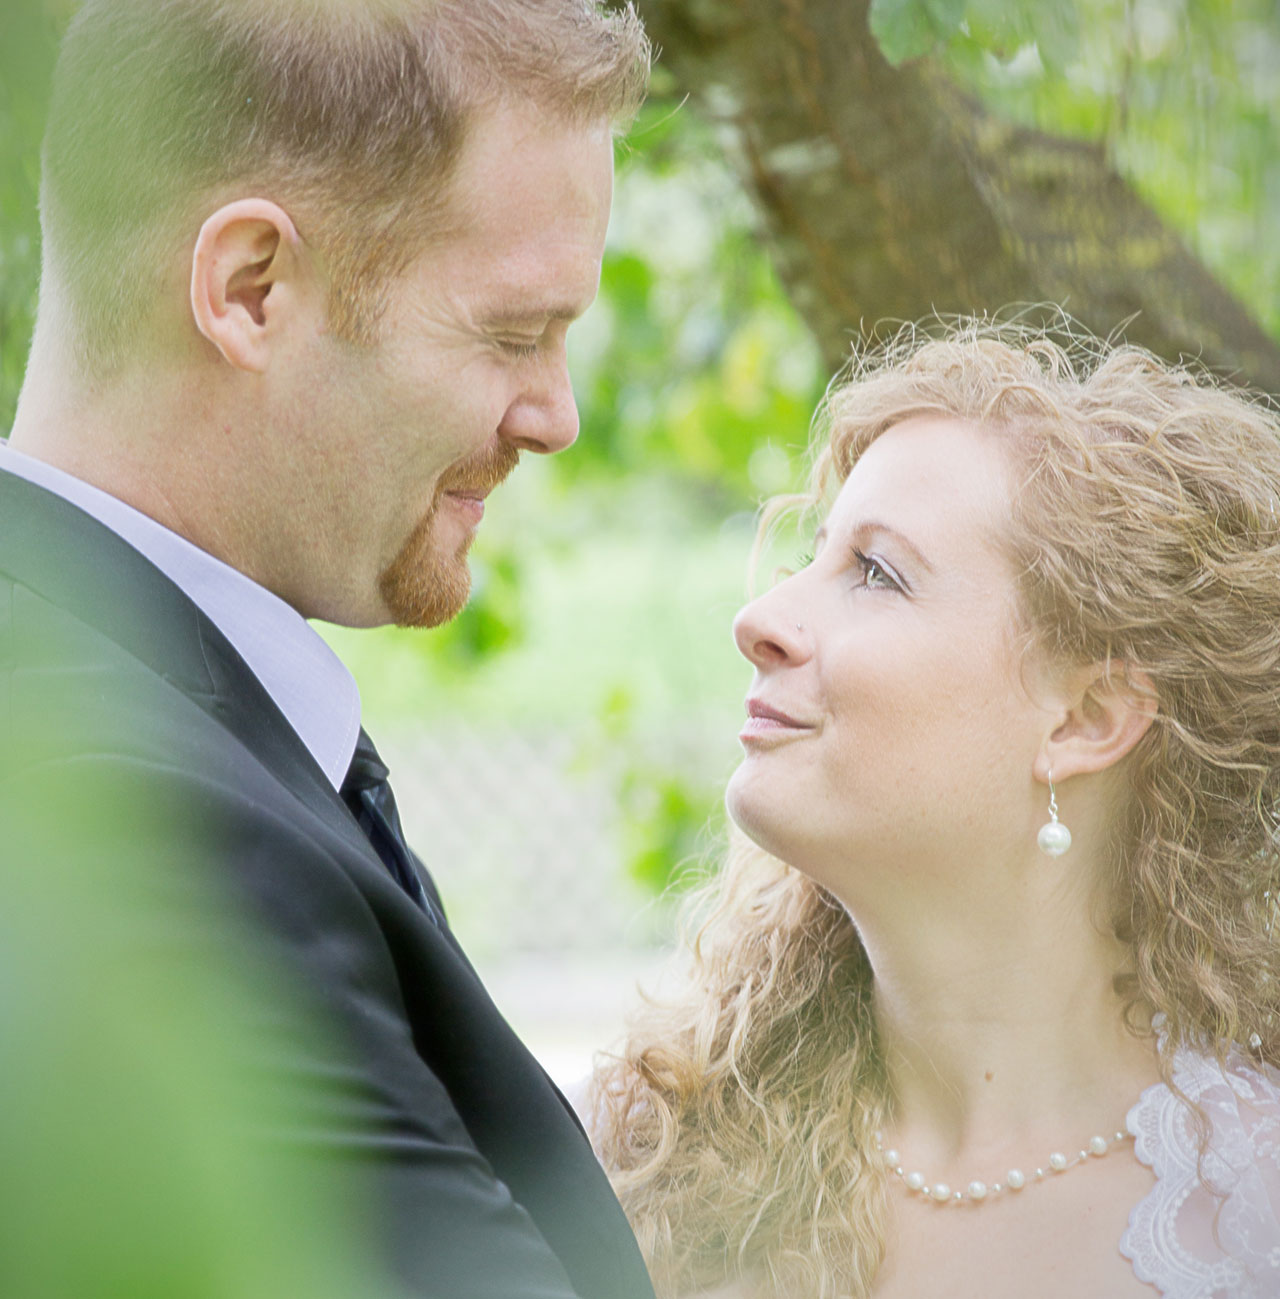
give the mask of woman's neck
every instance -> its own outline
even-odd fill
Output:
[[[948,1159],[1044,1139],[1053,1145],[1115,1130],[1142,1088],[1159,1079],[1153,1044],[1128,1030],[1114,978],[1126,970],[1127,950],[1086,922],[1088,905],[1045,897],[1041,903],[1011,902],[1006,894],[1002,903],[960,923],[954,909],[914,907],[900,915],[857,921],[875,973],[877,1025],[887,1066],[895,1129],[902,1142],[918,1143],[918,1158]]]

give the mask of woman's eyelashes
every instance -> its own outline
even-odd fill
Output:
[[[853,566],[862,579],[859,585],[867,588],[898,591],[905,593],[908,589],[904,580],[882,560],[874,556],[869,556],[855,546],[850,549]],[[798,556],[792,571],[797,573],[810,567],[815,562],[815,551],[809,551]]]
[[[866,555],[855,547],[852,551],[853,560],[862,577],[862,584],[865,588],[901,591],[905,589],[904,585],[888,566],[876,557]]]

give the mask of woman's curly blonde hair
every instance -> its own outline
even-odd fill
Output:
[[[1280,946],[1272,935],[1280,775],[1280,421],[1267,402],[1132,348],[1077,335],[1062,345],[1028,328],[963,320],[934,339],[913,328],[854,360],[851,374],[832,388],[820,412],[810,492],[783,504],[826,502],[868,446],[886,429],[914,415],[968,420],[1005,439],[1017,481],[1006,540],[1019,572],[1022,620],[1038,648],[1062,661],[1136,666],[1158,690],[1159,714],[1127,761],[1131,799],[1117,834],[1112,877],[1101,882],[1109,923],[1133,956],[1120,987],[1135,1032],[1163,1012],[1162,1070],[1184,1043],[1221,1056],[1235,1043],[1280,1063]],[[884,1176],[873,1142],[890,1102],[872,1012],[872,971],[853,923],[836,901],[806,877],[735,835],[725,869],[700,890],[687,911],[682,992],[652,1003],[618,1054],[600,1062],[592,1091],[597,1145],[644,1247],[661,1296],[686,1295],[744,1276],[769,1295],[867,1296],[883,1254]]]

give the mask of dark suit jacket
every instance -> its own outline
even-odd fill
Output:
[[[129,851],[156,854],[173,880],[172,919],[199,944],[196,896],[209,880],[246,918],[258,981],[253,1013],[261,1019],[261,1072],[291,1098],[281,1133],[344,1171],[381,1236],[392,1269],[413,1295],[647,1299],[652,1293],[634,1239],[572,1111],[494,1006],[450,932],[433,925],[395,883],[299,738],[227,640],[183,593],[127,544],[74,506],[24,481],[0,472],[0,777],[21,779],[25,771],[51,772],[66,809],[81,805],[76,786],[91,776],[164,811],[159,831],[134,820],[123,834]],[[319,1024],[320,1035],[295,1030],[296,1008]]]

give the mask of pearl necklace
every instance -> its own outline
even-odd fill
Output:
[[[882,1132],[876,1132],[876,1148],[888,1170],[902,1180],[909,1192],[943,1203],[979,1203],[1004,1192],[1021,1190],[1029,1180],[1020,1169],[1012,1168],[1006,1173],[1004,1181],[988,1184],[976,1179],[970,1182],[965,1191],[953,1190],[944,1182],[930,1182],[922,1172],[906,1172],[897,1149],[885,1149]],[[1052,1152],[1048,1159],[1048,1167],[1036,1167],[1031,1180],[1042,1181],[1049,1175],[1062,1173],[1093,1158],[1102,1158],[1115,1146],[1129,1140],[1131,1134],[1118,1130],[1110,1139],[1096,1134],[1078,1154],[1070,1157],[1061,1152]]]

